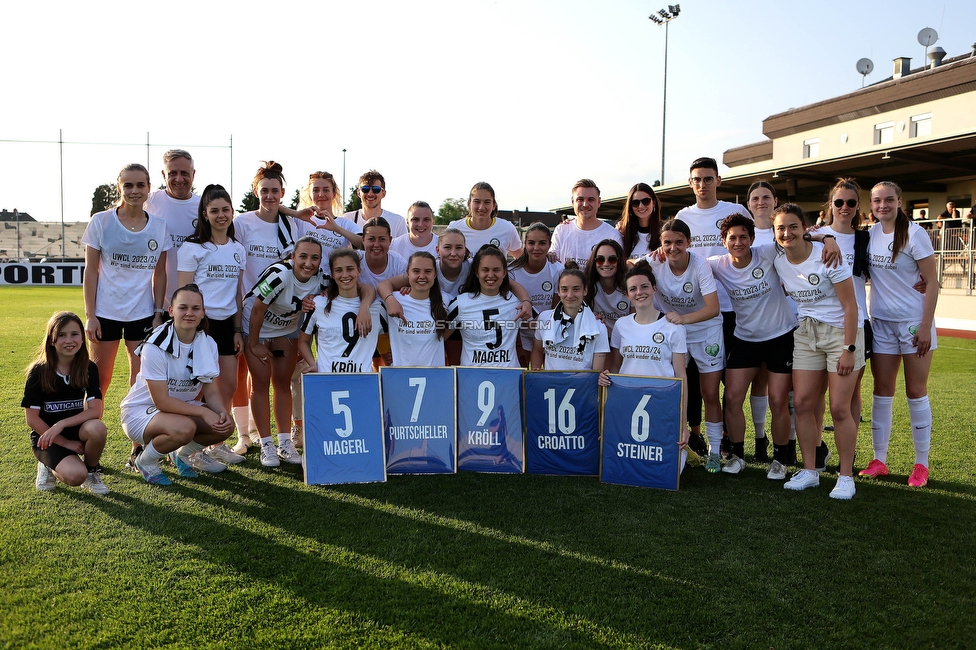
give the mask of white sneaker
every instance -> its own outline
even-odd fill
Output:
[[[733,474],[739,474],[745,469],[746,465],[744,460],[734,455],[731,455],[724,466],[723,466],[721,471],[724,473]]]
[[[845,500],[850,500],[855,494],[856,490],[854,481],[852,476],[842,476],[844,475],[838,477],[837,483],[830,493],[829,496],[834,499]]]
[[[295,448],[293,441],[290,439],[285,439],[280,442],[277,450],[277,454],[280,459],[290,464],[301,464],[301,457]]]
[[[226,465],[237,464],[241,463],[245,460],[245,456],[233,452],[224,444],[219,444],[205,451],[210,458]]]
[[[195,470],[210,473],[220,473],[227,469],[227,465],[212,458],[203,451],[199,451],[190,455],[188,460],[191,467]]]
[[[278,456],[278,451],[272,439],[269,438],[269,440],[261,444],[260,453],[260,461],[263,466],[268,467],[278,467],[280,463]]]
[[[784,480],[786,477],[786,467],[778,461],[774,459],[770,465],[767,475],[767,479],[772,480]]]
[[[819,473],[815,470],[802,469],[795,473],[784,485],[785,489],[797,491],[819,486],[820,478]]]
[[[39,461],[37,464],[37,473],[35,483],[36,489],[40,491],[51,491],[55,489],[56,485],[56,479],[51,469]]]
[[[95,494],[104,495],[109,493],[108,487],[106,486],[97,472],[89,472],[86,479],[81,487]]]

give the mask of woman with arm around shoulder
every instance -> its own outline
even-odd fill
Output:
[[[595,370],[601,372],[605,369],[606,356],[610,349],[606,326],[598,320],[585,302],[586,285],[583,273],[579,269],[571,268],[562,270],[557,280],[558,302],[554,309],[543,311],[539,316],[531,358],[531,369],[564,370]]]
[[[556,300],[556,287],[563,265],[548,259],[552,235],[550,229],[544,223],[538,222],[529,226],[524,235],[523,248],[522,252],[509,266],[509,274],[512,281],[523,286],[530,300],[533,320],[543,312],[554,307]],[[520,365],[527,367],[534,347],[536,320],[521,324],[518,350]]]
[[[407,277],[411,292],[400,297],[402,318],[387,318],[393,366],[418,366],[439,367],[445,364],[445,340],[447,313],[437,274],[435,257],[428,252],[418,251],[410,255],[407,264]]]
[[[863,329],[859,327],[857,306],[850,269],[844,264],[832,269],[822,261],[822,245],[804,239],[807,224],[802,209],[793,203],[776,207],[773,217],[777,243],[784,251],[773,262],[787,292],[799,306],[799,325],[794,334],[793,373],[795,424],[803,460],[803,469],[794,474],[784,486],[792,491],[818,487],[820,478],[816,466],[815,452],[820,438],[820,426],[816,411],[823,398],[824,378],[830,395],[830,406],[835,428],[835,443],[840,457],[839,478],[829,496],[836,499],[851,499],[856,492],[852,475],[858,425],[852,415],[850,405],[860,369],[864,367],[863,348]]]
[[[907,397],[916,459],[908,484],[914,487],[923,487],[928,481],[928,457],[931,440],[932,413],[927,392],[927,381],[937,340],[934,319],[939,289],[934,251],[927,233],[909,220],[902,208],[901,189],[893,182],[882,181],[871,189],[871,209],[879,224],[873,226],[869,243],[872,285],[869,309],[874,331],[874,352],[871,365],[874,384],[872,427],[874,458],[868,466],[860,472],[861,476],[876,477],[888,474],[887,453],[892,427],[892,405],[899,365],[903,362]],[[913,289],[920,275],[926,286],[924,296]]]

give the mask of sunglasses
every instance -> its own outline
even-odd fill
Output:
[[[653,200],[649,197],[641,199],[632,199],[630,202],[630,206],[635,209],[639,204],[645,207],[650,206]]]
[[[833,201],[833,205],[838,208],[842,207],[846,204],[848,208],[855,208],[859,203],[857,199],[847,199],[846,201],[842,199],[836,199]]]
[[[369,186],[363,185],[365,186],[360,187],[360,191],[365,194],[372,192],[374,194],[378,194],[385,189],[381,186],[375,185]]]
[[[315,172],[309,175],[309,180],[326,179],[334,179],[333,175],[327,172]]]
[[[618,258],[616,255],[606,256],[599,255],[595,257],[595,262],[598,264],[603,264],[607,263],[611,264],[615,264],[618,262]]]

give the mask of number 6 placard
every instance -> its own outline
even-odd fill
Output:
[[[499,473],[520,473],[524,471],[522,416],[522,369],[457,367],[458,469],[462,470]]]
[[[315,373],[303,375],[305,446],[305,480],[307,484],[329,484],[379,482],[386,481],[386,471],[382,422],[378,406],[380,402],[379,377],[374,373]]]
[[[599,440],[599,372],[546,372],[527,372],[525,376],[526,462],[527,472],[535,474],[596,476],[599,472],[600,449]]]
[[[437,367],[381,367],[380,372],[383,400],[383,414],[387,455],[387,471],[392,474],[433,474],[454,473],[456,468],[455,388],[455,373],[453,368]]]

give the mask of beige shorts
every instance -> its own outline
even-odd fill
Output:
[[[811,318],[802,318],[794,335],[793,370],[823,371],[836,372],[838,360],[846,348],[844,328],[830,325]],[[858,327],[855,345],[854,362],[854,372],[858,371],[865,366],[864,349],[864,330]]]

